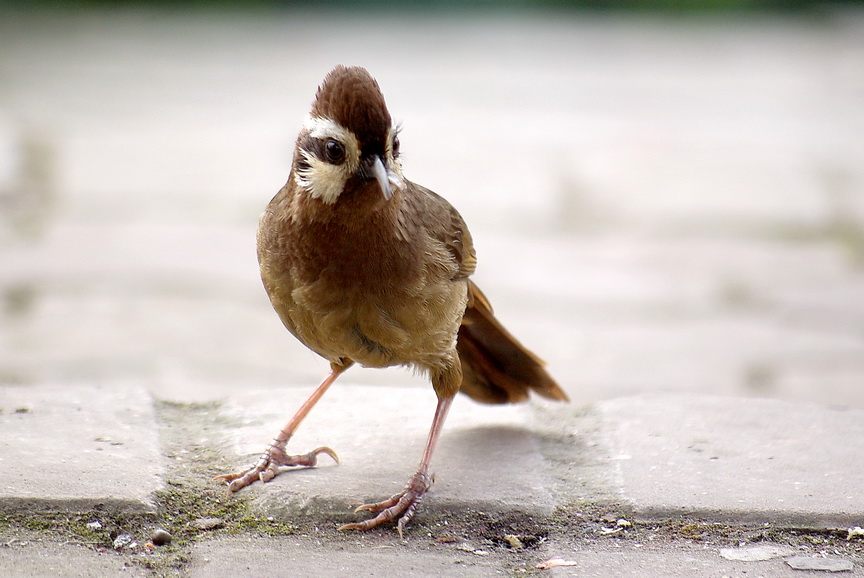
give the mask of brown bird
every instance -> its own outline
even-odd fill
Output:
[[[365,521],[345,525],[341,528],[365,530],[396,519],[400,536],[432,482],[428,467],[454,395],[460,391],[477,401],[493,404],[525,401],[531,391],[550,399],[566,401],[567,396],[543,368],[543,362],[519,343],[496,319],[485,296],[469,278],[477,263],[471,237],[461,215],[442,197],[402,177],[399,139],[377,82],[364,68],[338,66],[325,77],[297,139],[290,179],[271,201],[260,220],[257,241],[260,270],[265,289],[284,326],[306,346],[329,361],[332,370],[253,466],[244,472],[219,476],[235,492],[258,479],[267,483],[286,466],[314,466],[322,452],[338,461],[332,449],[323,447],[303,455],[287,455],[286,445],[296,428],[339,375],[355,363],[368,367],[411,366],[428,374],[439,399],[420,465],[403,491],[382,502],[359,506],[375,516]]]

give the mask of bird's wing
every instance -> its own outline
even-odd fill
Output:
[[[464,220],[458,212],[447,200],[430,190],[414,183],[410,183],[417,193],[416,197],[423,205],[423,213],[431,221],[427,225],[427,230],[437,240],[443,243],[458,265],[458,272],[454,279],[460,279],[468,277],[475,271],[477,263],[476,255],[471,235]]]

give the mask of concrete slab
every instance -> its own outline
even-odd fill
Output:
[[[864,410],[831,408],[775,400],[684,396],[646,396],[605,401],[596,406],[613,447],[608,464],[617,471],[622,501],[629,503],[638,519],[661,519],[682,514],[692,518],[735,523],[755,523],[822,528],[844,528],[859,524],[864,517],[864,462],[860,458],[864,450]]]
[[[371,544],[369,539],[331,543],[304,536],[273,538],[237,538],[213,540],[195,545],[191,555],[192,562],[185,574],[190,577],[271,575],[275,567],[286,576],[428,576],[461,577],[500,576],[507,567],[498,556],[484,556],[456,550],[450,545],[422,550],[390,539],[378,544]]]
[[[643,547],[630,545],[622,547],[607,546],[597,550],[580,550],[558,557],[571,565],[553,567],[549,572],[549,576],[577,576],[581,578],[605,578],[610,576],[625,577],[690,578],[696,576],[728,577],[733,576],[758,576],[764,578],[801,578],[802,572],[792,569],[780,556],[767,560],[745,561],[726,560],[719,555],[717,549],[678,544],[673,546],[668,544],[661,547]],[[853,567],[852,571],[841,576],[864,576],[860,567]]]
[[[401,490],[419,462],[437,401],[431,388],[424,390],[361,386],[338,382],[311,412],[288,446],[291,453],[302,453],[326,444],[337,452],[342,462],[337,466],[324,455],[316,469],[288,471],[266,485],[255,484],[242,491],[253,495],[258,514],[290,521],[299,515],[334,516],[340,520],[354,520],[352,509],[361,503],[383,499]],[[554,507],[537,441],[528,424],[530,415],[526,406],[481,406],[461,396],[454,404],[432,463],[436,481],[422,508],[426,512],[466,508],[484,511],[513,511],[546,516]],[[253,391],[231,396],[223,411],[229,420],[239,425],[227,434],[238,465],[253,461],[311,391],[300,391],[293,388],[279,392]]]
[[[266,575],[276,567],[286,574],[308,576],[374,576],[387,575],[410,576],[449,576],[460,577],[518,575],[534,571],[544,563],[549,576],[669,578],[689,578],[693,576],[760,576],[766,578],[785,578],[800,577],[802,572],[794,570],[779,555],[752,561],[730,560],[722,557],[718,548],[689,544],[641,544],[609,542],[573,545],[557,540],[536,549],[516,550],[494,547],[472,549],[465,543],[447,543],[419,540],[378,542],[373,535],[365,534],[362,539],[329,541],[305,536],[266,538],[221,538],[196,544],[190,556],[191,564],[185,571],[189,577],[220,575]],[[859,565],[843,576],[864,576]]]
[[[0,511],[88,511],[98,507],[127,512],[152,512],[155,508],[151,496],[162,484],[163,464],[159,447],[159,437],[152,400],[146,390],[135,388],[99,388],[51,386],[0,387]]]
[[[0,535],[2,542],[0,549],[0,575],[11,577],[62,576],[67,577],[103,577],[119,575],[126,577],[136,577],[153,576],[146,569],[133,563],[126,557],[111,551],[99,552],[92,549],[66,542],[61,543],[49,541],[34,537],[21,537],[11,538],[7,535]]]

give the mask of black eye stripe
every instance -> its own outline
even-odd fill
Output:
[[[339,165],[343,164],[347,157],[347,147],[339,140],[331,137],[317,138],[311,136],[307,136],[298,142],[298,147],[307,153],[322,161],[332,164]]]
[[[307,135],[305,138],[300,139],[297,145],[301,150],[311,154],[317,158],[322,159],[322,153],[319,139],[317,139]]]

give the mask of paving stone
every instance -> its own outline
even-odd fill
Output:
[[[267,484],[255,484],[241,491],[254,495],[257,513],[290,521],[299,515],[334,516],[341,520],[354,519],[352,509],[364,502],[381,500],[401,490],[419,463],[437,399],[430,388],[423,390],[362,386],[338,382],[314,408],[289,444],[290,453],[304,453],[323,444],[334,449],[342,462],[337,466],[327,457],[321,455],[318,468],[285,472]],[[423,503],[422,512],[470,508],[474,511],[515,511],[543,516],[551,514],[553,504],[537,439],[527,422],[530,416],[527,406],[483,406],[460,396],[453,405],[431,465],[436,481]],[[254,391],[233,395],[223,411],[231,423],[241,424],[227,432],[238,465],[253,461],[301,404],[308,392],[293,388],[282,392]]]
[[[620,496],[641,519],[660,519],[684,515],[697,519],[718,520],[733,523],[761,523],[822,528],[847,528],[864,518],[864,494],[859,489],[864,479],[864,411],[771,400],[693,396],[645,396],[604,401],[597,405],[613,448],[608,460],[620,480]]]
[[[144,389],[75,387],[69,386],[0,387],[0,509],[11,511],[88,511],[98,507],[129,512],[149,512],[155,510],[151,494],[162,485],[163,464],[152,398]]]
[[[380,542],[372,538],[360,540],[338,540],[338,544],[327,544],[306,535],[280,538],[236,538],[212,540],[194,545],[188,576],[209,576],[215,573],[235,575],[263,575],[278,569],[291,575],[322,576],[344,575],[361,576],[397,575],[402,576],[493,576],[530,574],[538,570],[538,564],[549,564],[543,575],[605,578],[611,576],[650,578],[690,578],[694,576],[758,576],[765,578],[800,578],[801,572],[792,569],[781,559],[751,561],[725,560],[715,549],[683,544],[670,545],[597,544],[573,548],[558,540],[532,551],[515,551],[491,547],[476,554],[458,544],[437,544],[420,549],[415,539],[406,543]],[[852,577],[864,574],[853,566]]]
[[[239,538],[214,540],[196,545],[192,552],[192,562],[187,575],[194,578],[218,575],[235,575],[239,576],[270,575],[276,569],[286,575],[299,576],[424,576],[463,577],[500,576],[505,567],[500,556],[484,556],[448,547],[432,548],[420,550],[389,539],[380,543],[370,544],[370,540],[345,541],[340,539],[337,544],[322,542],[313,538],[298,536],[281,538]]]
[[[142,567],[136,565],[125,557],[114,552],[97,552],[88,548],[66,542],[53,542],[43,538],[15,536],[0,533],[0,575],[8,577],[45,577],[52,576],[100,578],[108,576],[141,577],[153,575]]]
[[[785,562],[791,567],[797,570],[805,570],[831,572],[851,572],[854,568],[854,564],[849,560],[833,556],[793,556],[785,559]]]
[[[562,555],[561,559],[572,562],[573,566],[558,566],[549,572],[550,576],[572,576],[582,578],[603,578],[611,576],[658,578],[689,578],[697,576],[723,577],[740,576],[756,576],[764,578],[800,578],[813,575],[794,570],[778,558],[764,561],[732,561],[721,558],[714,549],[674,545],[667,545],[663,547],[626,547],[581,550]],[[859,576],[864,575],[858,568],[853,574],[843,574],[843,576]]]

